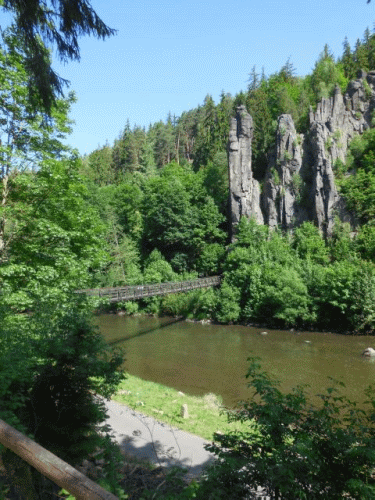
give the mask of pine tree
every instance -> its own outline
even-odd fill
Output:
[[[341,59],[341,61],[343,65],[345,76],[349,79],[351,79],[355,77],[355,66],[356,64],[352,54],[350,45],[347,37],[345,37],[343,44],[343,55]]]

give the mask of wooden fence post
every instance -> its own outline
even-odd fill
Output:
[[[93,481],[47,450],[12,427],[2,420],[0,420],[0,441],[4,446],[12,451],[45,476],[61,487],[65,489],[79,500],[118,500],[118,497],[106,491]]]

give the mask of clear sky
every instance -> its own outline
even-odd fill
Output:
[[[76,91],[78,102],[73,106],[71,116],[76,124],[68,142],[82,153],[88,153],[108,142],[111,146],[123,129],[127,121],[147,128],[150,123],[166,119],[169,111],[176,116],[203,103],[204,98],[209,92],[217,104],[222,90],[233,95],[246,88],[249,74],[253,66],[260,72],[263,66],[267,75],[277,72],[290,57],[298,76],[310,73],[326,42],[337,57],[341,55],[345,35],[353,49],[357,38],[361,39],[367,26],[373,31],[375,16],[375,0],[368,4],[363,0],[233,0],[225,2],[221,0],[91,0],[92,6],[107,25],[118,30],[117,35],[105,41],[84,37],[80,39],[81,61],[61,65],[55,60],[54,67],[61,76],[71,81],[70,89]]]

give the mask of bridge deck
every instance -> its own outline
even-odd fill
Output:
[[[186,291],[220,285],[221,280],[221,276],[213,276],[205,278],[198,278],[194,280],[184,281],[180,282],[143,285],[108,288],[78,290],[77,293],[84,293],[89,296],[94,296],[108,298],[110,302],[128,301],[141,299],[147,297],[170,294],[171,293],[186,292]]]

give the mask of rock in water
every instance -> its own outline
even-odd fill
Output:
[[[362,355],[366,357],[375,357],[375,350],[373,348],[369,347],[367,348],[363,351]]]

